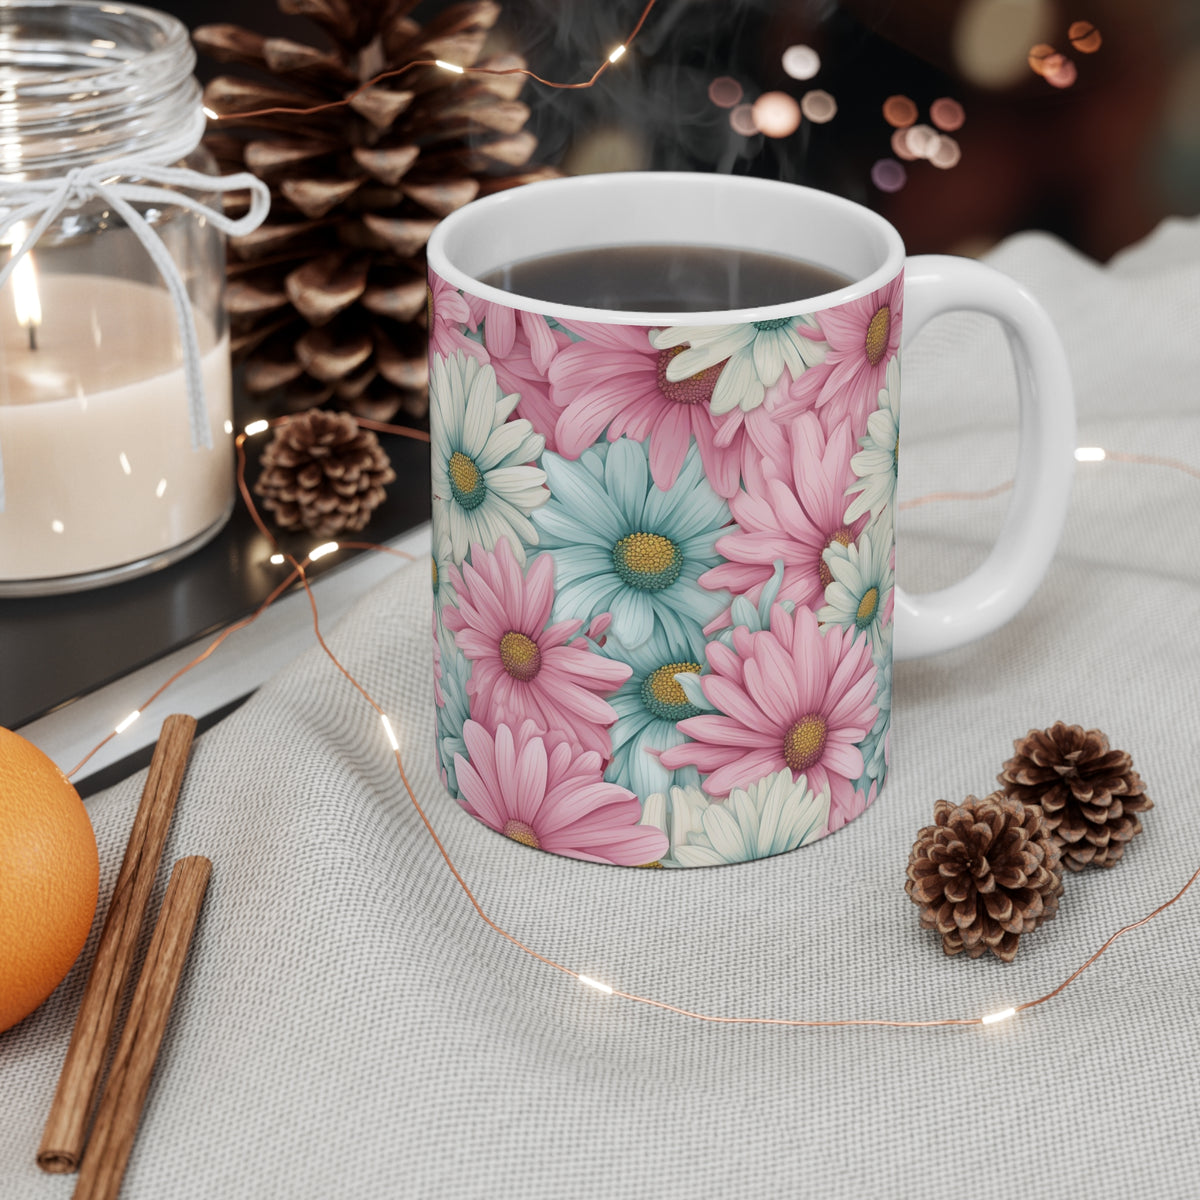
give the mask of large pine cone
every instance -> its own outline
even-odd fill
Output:
[[[478,0],[448,8],[424,26],[407,16],[417,0],[276,0],[284,13],[309,17],[321,28],[329,48],[317,48],[284,38],[268,38],[234,25],[201,25],[193,35],[199,48],[217,59],[257,69],[259,78],[218,77],[205,88],[205,103],[222,118],[206,142],[225,170],[251,170],[272,188],[272,214],[257,231],[231,242],[228,299],[235,357],[246,362],[245,385],[252,394],[276,397],[275,411],[297,411],[330,401],[364,416],[387,421],[400,410],[419,419],[427,410],[425,243],[439,219],[479,195],[554,173],[526,168],[537,139],[524,129],[530,110],[516,99],[525,81],[522,75],[456,75],[435,67],[418,67],[366,89],[346,105],[307,115],[281,114],[241,119],[237,113],[275,106],[297,108],[343,99],[370,78],[414,60],[438,59],[475,66],[501,7],[495,0]],[[496,68],[523,67],[516,55],[499,54],[478,64]]]
[[[396,478],[390,462],[373,431],[361,430],[351,414],[314,411],[290,417],[276,428],[273,439],[261,453],[261,472],[254,489],[283,530],[303,529],[318,536],[327,537],[364,528],[375,508],[385,499],[385,486]]]
[[[1019,938],[1055,916],[1062,887],[1060,854],[1045,824],[1041,810],[995,793],[981,800],[969,795],[959,806],[940,799],[935,805],[934,824],[921,830],[912,849],[907,870],[906,892],[921,909],[921,926],[940,933],[944,951],[949,957],[964,952],[974,959],[988,951],[1007,963],[1017,954]]]
[[[1105,733],[1059,722],[1047,730],[1030,730],[1026,737],[1014,742],[1015,755],[1005,763],[998,779],[1005,793],[1027,804],[1038,804],[1043,810],[1045,822],[1062,851],[1065,866],[1076,872],[1089,865],[1111,868],[1122,858],[1126,844],[1143,828],[1136,814],[1154,807],[1127,752],[1111,749]]]

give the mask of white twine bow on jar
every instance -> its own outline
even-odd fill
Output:
[[[0,207],[6,210],[0,220],[0,240],[18,222],[34,221],[31,230],[0,271],[1,290],[22,258],[64,211],[81,207],[94,198],[102,199],[120,217],[143,245],[166,285],[175,307],[181,343],[192,449],[209,449],[213,446],[201,368],[201,355],[194,317],[183,278],[162,238],[134,205],[176,206],[196,213],[228,236],[242,236],[259,227],[270,209],[270,189],[256,177],[246,172],[214,177],[191,169],[163,166],[134,157],[101,161],[69,170],[64,176],[52,179],[22,180],[0,177]],[[248,189],[251,199],[249,211],[235,220],[186,193],[222,193]],[[3,460],[0,447],[0,513],[5,507]],[[192,149],[199,138],[190,138]]]

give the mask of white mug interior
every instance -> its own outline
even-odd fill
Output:
[[[509,189],[466,205],[440,222],[428,243],[428,266],[450,285],[488,301],[558,319],[655,326],[740,323],[765,320],[833,307],[878,289],[896,277],[904,264],[904,247],[898,232],[878,214],[841,197],[788,183],[738,176],[675,172],[601,173],[540,182]],[[835,291],[782,304],[719,311],[633,312],[551,303],[482,284],[478,277],[517,261],[585,249],[624,245],[677,245],[727,247],[800,259],[847,277],[852,283]]]

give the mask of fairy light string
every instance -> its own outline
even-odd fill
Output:
[[[231,634],[254,623],[283,593],[298,582],[307,596],[316,641],[335,668],[360,695],[379,718],[407,797],[447,868],[479,919],[522,953],[600,993],[685,1018],[714,1024],[822,1028],[861,1026],[900,1028],[932,1028],[956,1026],[991,1026],[1055,999],[1087,970],[1122,936],[1145,925],[1179,901],[1200,878],[1199,866],[1176,893],[1145,916],[1119,928],[1066,978],[1041,996],[980,1016],[905,1020],[882,1018],[821,1019],[726,1015],[698,1011],[622,989],[571,968],[522,942],[485,911],[434,828],[408,777],[396,732],[387,713],[332,651],[321,630],[318,608],[306,567],[314,559],[313,551],[303,560],[279,551],[271,557],[290,563],[292,569],[253,613],[223,630],[202,653],[171,675],[156,691],[66,775],[74,776],[90,759],[180,678],[215,652]],[[235,438],[238,490],[257,529],[277,548],[277,538],[261,517],[247,483],[245,441],[292,418],[285,416],[251,423]],[[1200,480],[1200,469],[1173,458],[1111,451],[1098,447],[1081,447],[1076,456],[1080,462],[1114,461],[1173,469]],[[940,500],[981,500],[998,496],[1013,486],[1009,483],[973,492],[940,492],[916,498],[899,505],[903,510]],[[428,432],[360,418],[358,423],[372,430],[428,442]],[[339,541],[332,548],[388,553],[413,561],[413,554],[376,543]]]
[[[656,5],[658,0],[648,0],[632,30],[608,55],[586,80],[569,83],[547,79],[524,67],[494,68],[462,65],[436,58],[412,60],[399,67],[378,73],[339,99],[309,106],[273,106],[256,109],[219,112],[206,106],[204,110],[211,121],[241,121],[271,115],[309,115],[349,106],[355,98],[384,81],[398,77],[416,68],[431,67],[459,75],[522,75],[548,88],[559,90],[583,90],[593,87],[605,72],[625,55]]]

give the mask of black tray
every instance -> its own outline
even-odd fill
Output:
[[[268,564],[270,546],[255,527],[240,499],[228,524],[213,541],[185,559],[143,578],[75,594],[37,598],[0,599],[0,726],[14,729],[254,611],[278,583],[285,568]],[[409,438],[381,437],[398,477],[363,533],[349,535],[352,540],[384,542],[430,519],[429,446]],[[351,551],[316,561],[308,573],[314,579],[348,561]],[[282,546],[301,557],[319,539],[309,537],[281,539]]]

